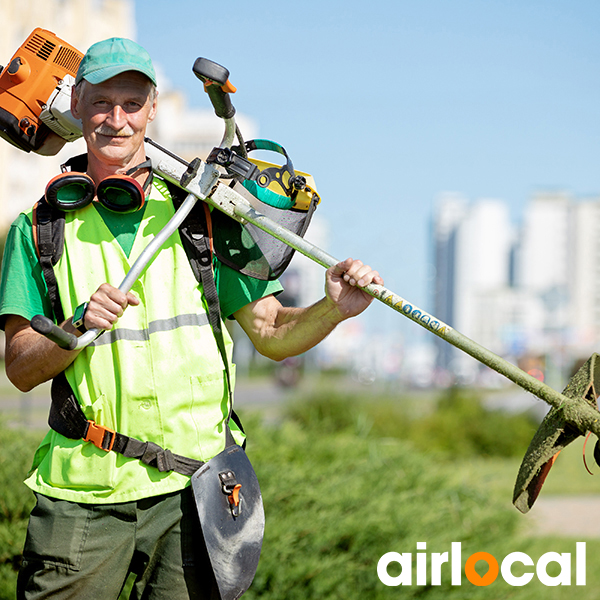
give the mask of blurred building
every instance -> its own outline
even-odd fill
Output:
[[[505,341],[502,335],[506,311],[495,310],[497,306],[507,306],[507,297],[510,293],[512,230],[508,209],[502,201],[486,199],[470,204],[464,198],[454,195],[444,195],[439,198],[433,225],[436,267],[435,299],[435,315],[445,322],[494,351],[503,352]],[[440,339],[436,338],[439,355],[437,364],[442,368],[459,373],[462,379],[472,380],[478,365],[469,357]]]
[[[472,203],[456,195],[443,195],[438,199],[433,221],[433,240],[437,279],[434,291],[435,314],[451,326],[498,354],[542,372],[558,383],[570,374],[571,365],[581,358],[591,354],[600,340],[600,266],[600,198],[577,201],[564,192],[535,193],[526,207],[522,223],[518,228],[511,224],[507,205],[503,201],[480,200]],[[466,382],[474,381],[485,372],[475,360],[436,337],[438,369]]]
[[[598,350],[600,338],[600,198],[592,198],[572,206],[572,214],[571,218],[573,231],[571,248],[573,267],[569,274],[569,290],[572,300],[570,307],[571,313],[570,323],[572,330],[572,337],[582,358]]]
[[[456,257],[456,238],[458,226],[462,221],[468,209],[468,200],[459,194],[444,194],[438,198],[434,211],[433,228],[432,232],[434,253],[435,274],[433,294],[434,313],[437,318],[446,323],[451,323],[454,318],[454,308],[456,296],[456,278],[455,273]],[[435,337],[435,342],[438,352],[438,364],[443,369],[447,369],[454,354],[451,346],[440,339]]]

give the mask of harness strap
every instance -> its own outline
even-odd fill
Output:
[[[65,320],[64,314],[60,300],[57,282],[53,267],[58,261],[62,255],[64,244],[64,234],[65,220],[64,213],[53,208],[42,199],[34,206],[32,216],[33,237],[48,292],[55,321],[60,324]]]
[[[128,458],[135,458],[148,465],[156,468],[161,472],[174,471],[191,477],[205,462],[176,454],[167,449],[163,448],[154,442],[142,441],[107,428],[87,419],[70,386],[63,371],[53,379],[51,390],[52,401],[48,423],[51,428],[67,438],[74,439],[83,439],[92,443],[97,447],[107,452],[114,451]],[[226,447],[232,446],[235,442],[228,426],[226,426]]]
[[[205,463],[201,461],[178,455],[152,442],[145,442],[116,432],[87,419],[70,386],[63,371],[53,379],[51,391],[52,400],[49,418],[50,427],[65,437],[72,439],[83,439],[92,443],[97,447],[107,452],[112,450],[126,457],[139,459],[145,464],[156,468],[162,472],[173,471],[190,476]]]
[[[233,406],[233,397],[230,373],[221,325],[220,310],[220,305],[212,268],[212,227],[209,212],[204,202],[204,210],[196,205],[184,222],[179,230],[183,245],[190,262],[191,267],[198,282],[202,284],[207,305],[209,321],[225,368],[229,400],[229,413],[227,423],[231,418]],[[176,209],[182,201],[182,189],[168,185]]]

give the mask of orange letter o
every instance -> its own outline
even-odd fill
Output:
[[[468,580],[473,584],[479,586],[486,586],[494,582],[498,575],[499,571],[499,566],[497,561],[494,556],[486,552],[478,552],[471,555],[467,560],[465,566],[465,574]],[[475,565],[480,559],[488,563],[488,571],[484,576],[480,576],[475,569]]]

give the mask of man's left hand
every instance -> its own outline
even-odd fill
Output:
[[[372,270],[370,266],[364,265],[361,261],[349,258],[327,270],[325,291],[328,299],[334,303],[341,317],[345,319],[358,315],[367,308],[374,298],[361,289],[371,283],[382,285],[385,283],[377,271]]]

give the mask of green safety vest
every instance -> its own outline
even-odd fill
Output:
[[[105,333],[81,352],[64,373],[87,418],[125,435],[152,442],[179,455],[207,462],[225,446],[225,426],[230,406],[224,366],[210,325],[201,286],[195,278],[177,230],[168,240],[132,288],[141,305],[128,307],[111,331]],[[138,460],[102,450],[88,442],[66,438],[51,429],[35,455],[33,470],[25,483],[34,491],[65,500],[93,503],[125,502],[179,490],[190,484],[190,477],[174,472],[162,473]],[[64,315],[71,315],[79,304],[88,300],[102,281],[118,286],[141,252],[175,213],[166,184],[156,179],[128,259],[93,205],[65,215],[64,252],[54,268]],[[224,325],[223,332],[233,387],[232,341]],[[244,436],[231,420],[229,425],[235,440],[240,444]]]

